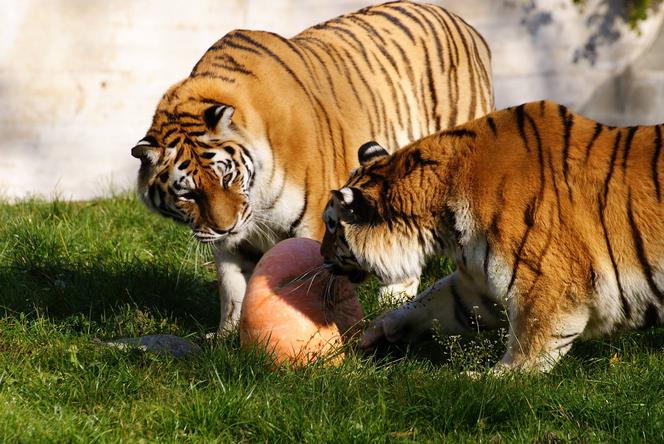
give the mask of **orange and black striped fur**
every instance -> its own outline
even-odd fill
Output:
[[[548,370],[577,340],[625,329],[642,328],[664,322],[664,195],[663,125],[622,128],[609,127],[575,114],[563,106],[544,101],[507,109],[425,138],[389,156],[378,144],[365,145],[359,152],[363,164],[340,191],[335,191],[324,216],[328,229],[321,249],[328,265],[337,272],[361,277],[361,270],[373,272],[385,280],[396,279],[421,265],[431,255],[445,254],[455,259],[458,269],[403,306],[380,317],[364,336],[367,347],[385,338],[389,341],[412,340],[429,331],[436,318],[443,333],[455,334],[481,327],[496,328],[506,320],[510,332],[507,352],[497,368]]]
[[[438,7],[401,1],[370,7],[313,27],[289,39],[267,32],[240,30],[231,32],[212,46],[195,66],[190,76],[168,90],[160,101],[147,135],[131,152],[142,160],[138,182],[139,194],[149,208],[190,226],[199,240],[213,244],[220,283],[222,322],[236,323],[247,280],[258,257],[277,241],[293,235],[321,239],[325,230],[320,217],[330,189],[340,186],[357,163],[354,148],[364,140],[376,140],[395,147],[491,112],[493,105],[489,49],[479,34],[458,17]],[[416,289],[419,272],[410,277]]]

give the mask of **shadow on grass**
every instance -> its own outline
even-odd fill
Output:
[[[158,264],[136,262],[123,264],[117,269],[106,268],[102,266],[66,264],[55,264],[0,268],[0,314],[3,310],[10,316],[20,315],[31,316],[42,315],[54,320],[62,320],[82,315],[92,321],[101,322],[122,312],[134,312],[133,316],[141,316],[142,312],[147,318],[164,319],[186,329],[213,330],[217,327],[219,307],[216,295],[216,282],[182,271],[167,269]],[[88,258],[94,263],[94,258]]]
[[[471,334],[460,336],[438,336],[428,335],[421,338],[415,343],[389,343],[385,341],[378,343],[375,349],[366,352],[375,362],[383,364],[405,359],[428,362],[437,366],[443,365],[462,371],[471,370],[480,371],[489,369],[501,359],[506,349],[504,332],[494,331],[484,331],[479,334]],[[561,362],[564,366],[565,360],[574,360],[587,370],[600,366],[604,366],[615,359],[619,360],[628,355],[664,353],[664,325],[643,330],[618,332],[610,336],[588,340],[582,340],[575,343],[572,349]]]

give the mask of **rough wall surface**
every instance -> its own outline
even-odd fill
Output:
[[[623,72],[610,78],[593,90],[593,95],[581,106],[580,111],[599,119],[609,124],[618,125],[656,124],[664,122],[664,32],[660,32],[659,36],[653,45],[632,63],[627,65]]]
[[[129,150],[147,129],[156,103],[169,85],[186,76],[207,47],[233,28],[265,29],[289,36],[313,24],[372,3],[358,0],[200,0],[192,3],[173,0],[113,0],[0,0],[0,154],[0,195],[12,198],[36,194],[81,199],[107,194],[113,189],[131,189],[139,162],[129,155]],[[583,11],[572,5],[572,0],[431,0],[457,13],[482,32],[492,47],[497,106],[501,107],[541,98],[550,98],[613,124],[664,121],[664,37],[659,37],[664,11],[662,7],[641,25],[640,34],[629,31],[617,13],[619,0],[588,0]]]

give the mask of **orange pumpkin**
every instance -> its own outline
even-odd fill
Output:
[[[323,295],[330,274],[320,268],[323,262],[320,252],[320,244],[314,240],[302,238],[292,238],[279,243],[266,253],[257,265],[247,287],[240,320],[240,340],[242,346],[261,346],[274,357],[275,363],[306,364],[322,359],[337,365],[345,358],[339,349],[348,339],[361,330],[362,311],[353,286],[346,278],[337,277],[328,302]],[[317,278],[313,276],[320,270]],[[304,279],[296,279],[304,275]]]

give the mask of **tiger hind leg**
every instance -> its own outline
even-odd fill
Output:
[[[497,375],[515,371],[549,372],[560,359],[568,353],[574,343],[583,333],[589,320],[590,314],[586,307],[579,307],[570,313],[561,314],[545,313],[541,312],[538,314],[531,309],[527,312],[515,310],[514,316],[510,316],[507,350],[501,360],[495,366],[491,372]],[[547,314],[549,320],[542,320]]]

